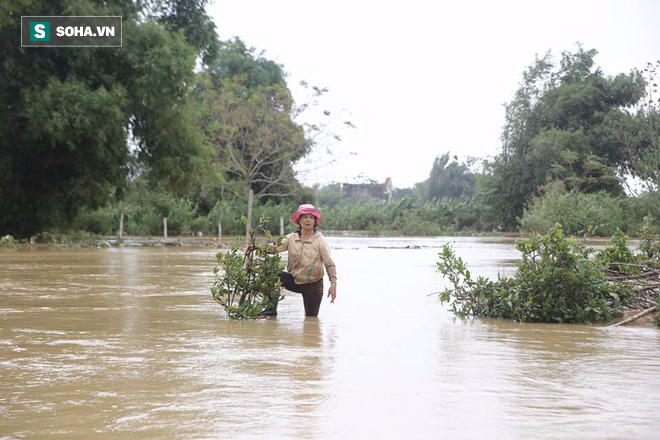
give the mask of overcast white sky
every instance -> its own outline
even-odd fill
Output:
[[[267,57],[283,65],[294,93],[300,80],[329,88],[323,106],[337,115],[341,110],[358,127],[343,134],[343,141],[336,146],[338,161],[302,178],[305,183],[354,182],[364,177],[381,181],[390,176],[396,187],[404,188],[426,179],[435,157],[448,151],[460,158],[493,156],[499,152],[501,127],[504,121],[503,104],[511,99],[526,67],[550,49],[557,60],[562,51],[576,51],[578,41],[587,49],[598,49],[596,61],[607,76],[625,73],[660,59],[660,1],[653,0],[451,1],[281,0],[214,0],[206,9],[215,20],[220,38],[225,39],[237,36]]]

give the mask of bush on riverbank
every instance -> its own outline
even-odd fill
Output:
[[[474,197],[463,197],[456,199],[444,198],[436,202],[422,205],[415,205],[412,198],[405,197],[387,204],[371,201],[364,201],[360,203],[340,203],[328,208],[321,206],[324,217],[324,227],[333,230],[381,232],[392,232],[406,236],[426,236],[451,235],[463,232],[491,231],[492,227],[483,216],[483,208]]]
[[[468,315],[505,318],[528,322],[585,323],[611,320],[615,314],[621,313],[622,307],[633,294],[631,287],[607,281],[606,269],[602,260],[589,258],[589,251],[581,246],[572,238],[566,238],[560,226],[555,226],[545,235],[535,235],[529,239],[517,241],[516,247],[522,254],[522,260],[514,277],[500,276],[494,281],[480,277],[474,279],[461,258],[456,256],[449,246],[445,244],[437,265],[438,271],[448,278],[452,286],[439,294],[440,301],[450,303],[453,311],[457,315],[463,317]]]
[[[292,230],[287,220],[301,202],[314,202],[324,214],[323,230],[350,231],[408,236],[470,235],[502,230],[502,225],[496,222],[496,217],[480,195],[445,198],[419,205],[411,195],[396,198],[389,203],[377,199],[343,200],[339,198],[319,197],[318,202],[309,194],[300,200],[294,199],[255,201],[253,208],[253,218],[270,217],[265,228],[273,234],[280,233],[280,216],[284,219],[286,230]],[[137,236],[163,236],[163,218],[167,218],[169,236],[203,235],[216,236],[221,222],[223,235],[241,235],[245,233],[241,218],[246,215],[247,202],[237,195],[207,203],[203,198],[180,197],[159,189],[151,189],[138,181],[121,202],[94,210],[84,208],[72,223],[48,232],[51,236],[81,232],[98,236],[117,236],[119,227],[121,209],[124,209],[124,235]],[[581,193],[566,193],[555,187],[533,202],[521,218],[521,230],[544,234],[556,223],[561,223],[566,235],[589,235],[612,236],[618,228],[629,235],[638,237],[644,216],[651,215],[660,219],[660,193],[648,193],[639,197],[615,197],[606,193],[585,194]]]
[[[493,230],[483,217],[483,209],[474,198],[444,199],[434,203],[417,206],[413,204],[413,199],[407,197],[387,204],[374,200],[363,200],[355,203],[343,202],[332,205],[317,205],[324,215],[323,230],[371,232],[375,234],[392,233],[408,236],[426,236],[447,235]],[[223,235],[242,235],[245,231],[241,218],[246,214],[246,204],[239,200],[220,200],[205,214],[189,200],[162,193],[151,193],[129,199],[123,203],[124,213],[124,235],[158,236],[163,234],[163,217],[168,218],[168,231],[170,235],[189,235],[199,233],[206,235],[217,235],[218,224],[222,223]],[[96,210],[83,210],[74,223],[73,229],[100,235],[116,235],[119,227],[120,209],[117,205]],[[288,219],[298,206],[297,200],[278,203],[268,201],[264,203],[255,203],[253,207],[253,218],[267,217],[266,230],[273,234],[280,234],[279,218],[283,217],[285,226],[289,226]]]
[[[521,220],[521,231],[545,234],[557,223],[561,224],[564,232],[569,235],[582,235],[613,236],[617,229],[631,235],[638,235],[643,225],[643,219],[648,216],[660,219],[660,196],[656,193],[648,193],[638,197],[615,197],[605,192],[596,193],[564,192],[555,187],[539,198],[534,199],[530,206],[525,210]]]

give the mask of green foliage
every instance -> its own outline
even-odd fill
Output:
[[[236,37],[230,40],[220,43],[219,50],[219,56],[207,70],[216,89],[222,88],[224,81],[239,77],[244,78],[243,84],[248,89],[259,87],[265,87],[285,84],[285,75],[282,66],[266,58],[261,54],[255,54],[255,49],[247,46],[243,41]]]
[[[91,241],[94,237],[94,235],[86,231],[77,231],[73,230],[64,232],[57,229],[51,229],[51,230],[38,233],[29,238],[30,243],[38,243],[61,247],[75,248],[88,247]]]
[[[8,234],[4,236],[0,236],[0,248],[18,249],[18,241],[11,235]]]
[[[630,235],[637,236],[643,228],[643,219],[648,216],[653,217],[660,216],[660,193],[648,193],[638,197],[613,196],[605,192],[593,193],[565,192],[561,184],[557,182],[547,186],[543,195],[532,200],[528,208],[524,212],[520,222],[522,231],[544,234],[548,232],[553,225],[557,223],[561,224],[563,231],[570,235],[584,235],[611,236],[615,234],[617,228]]]
[[[207,217],[213,228],[217,228],[218,223],[222,223],[223,234],[245,234],[245,226],[241,220],[245,213],[245,204],[241,202],[226,200],[217,203]],[[300,203],[296,202],[284,202],[277,204],[271,200],[265,203],[256,203],[253,209],[253,218],[264,218],[263,223],[263,227],[273,234],[279,234],[280,230],[279,217],[283,218],[285,227],[291,227],[288,221],[291,215],[297,208]]]
[[[613,194],[622,194],[614,169],[606,164],[604,159],[592,154],[586,153],[581,153],[571,150],[568,145],[564,150],[560,152],[559,157],[556,162],[552,163],[550,172],[554,179],[560,180],[564,182],[566,188],[569,188],[571,192],[587,192],[599,186],[601,191],[606,190]]]
[[[417,200],[421,203],[434,202],[446,198],[455,198],[471,196],[474,192],[476,185],[476,175],[470,171],[466,164],[459,164],[455,155],[453,161],[449,163],[449,152],[435,158],[430,174],[428,179],[418,184],[419,188],[416,188],[419,194]]]
[[[627,244],[627,237],[618,227],[611,240],[611,246],[601,251],[596,253],[596,259],[602,263],[607,269],[622,273],[641,273],[642,271],[638,265],[640,258],[633,253]]]
[[[647,217],[652,217],[656,223],[660,216],[660,191],[646,193],[635,197],[627,197],[621,200],[627,224],[631,225],[631,228],[620,228],[631,235],[636,235],[643,226],[644,219]]]
[[[254,229],[249,231],[249,244],[244,254],[241,250],[241,242],[237,241],[229,252],[218,252],[217,257],[218,266],[213,269],[215,280],[211,290],[213,298],[223,306],[228,316],[233,319],[253,319],[266,315],[275,315],[277,311],[277,302],[282,299],[279,272],[282,268],[281,257],[277,254],[272,253],[271,235],[264,227],[267,220],[262,217],[256,230],[266,233],[266,244],[258,244]]]
[[[385,220],[385,210],[383,205],[378,202],[370,202],[364,201],[360,203],[341,203],[331,208],[322,207],[324,215],[324,228],[336,230],[348,230],[375,231],[382,230]]]
[[[237,198],[218,201],[206,214],[191,198],[178,196],[161,188],[147,184],[144,180],[138,179],[129,186],[125,199],[121,204],[124,210],[124,234],[136,236],[157,236],[163,234],[163,217],[168,217],[168,231],[170,235],[186,235],[200,232],[207,236],[215,236],[218,232],[218,224],[222,223],[223,236],[245,234],[245,226],[241,218],[245,215],[245,200]],[[83,209],[72,223],[72,229],[103,235],[117,235],[121,208],[117,203],[95,210]],[[255,218],[266,217],[264,227],[273,234],[280,234],[280,217],[283,217],[285,228],[291,229],[288,219],[302,201],[294,200],[277,203],[271,201],[256,203],[252,212]]]
[[[639,246],[640,252],[641,250],[640,258],[645,265],[653,265],[656,267],[660,267],[660,228],[654,222],[654,218],[648,215],[644,220],[644,224],[641,235],[641,241]],[[654,324],[660,328],[660,313],[654,319]]]
[[[158,12],[158,19],[161,23],[165,23],[168,28],[174,31],[182,31],[188,43],[201,51],[202,59],[202,63],[207,64],[212,63],[218,56],[220,44],[217,38],[214,21],[205,11],[205,7],[209,2],[209,0],[162,0],[154,2],[154,0],[144,0],[153,7],[154,12]]]
[[[82,231],[86,231],[92,234],[101,235],[116,235],[118,230],[119,225],[120,209],[115,206],[107,206],[96,210],[92,210],[88,208],[83,208],[72,224],[73,229]]]
[[[129,127],[134,138],[140,163],[147,167],[150,180],[160,183],[175,193],[182,195],[190,191],[199,178],[211,172],[208,165],[215,152],[205,143],[204,134],[198,123],[199,104],[192,99],[191,93],[195,78],[194,72],[195,52],[185,41],[181,34],[167,32],[161,25],[148,21],[137,27],[126,25],[125,45],[130,49],[118,61],[118,68],[131,98],[128,109]]]
[[[129,235],[139,235],[146,236],[163,234],[163,218],[167,217],[168,234],[175,235],[189,234],[196,231],[192,227],[192,223],[198,216],[193,203],[185,197],[179,197],[159,186],[150,186],[144,179],[139,179],[131,183],[130,189],[123,204],[125,216],[124,221],[124,234]],[[120,207],[114,207],[115,219],[114,231],[118,229]]]
[[[304,192],[294,176],[293,163],[304,157],[311,149],[312,141],[307,138],[305,127],[294,120],[299,111],[288,88],[282,66],[256,53],[254,48],[248,48],[239,38],[222,43],[218,59],[205,72],[197,87],[197,93],[204,106],[201,122],[207,137],[214,148],[230,181],[222,187],[233,195],[242,197],[249,189],[253,189],[255,197],[265,200],[295,195]]]
[[[660,189],[660,98],[658,85],[660,72],[660,60],[653,63],[648,63],[643,73],[646,81],[645,95],[635,108],[636,112],[632,115],[632,119],[613,120],[612,124],[614,131],[614,136],[617,141],[623,143],[627,158],[623,165],[624,170],[638,178],[649,192]]]
[[[655,261],[656,265],[660,265],[660,228],[654,223],[654,219],[651,215],[644,218],[644,222],[640,236],[641,240],[639,246],[639,250],[641,251],[640,258],[645,262],[651,262]]]
[[[493,231],[496,226],[488,208],[479,196],[444,199],[418,206],[410,195],[387,204],[377,201],[363,201],[359,203],[340,202],[334,205],[319,203],[321,196],[316,200],[309,195],[254,202],[253,217],[268,216],[265,226],[272,234],[280,234],[280,216],[288,232],[293,226],[287,221],[300,203],[314,202],[324,213],[323,228],[327,230],[355,231],[420,236],[470,234]],[[162,235],[163,217],[168,217],[169,232],[173,235],[201,232],[205,235],[216,236],[220,222],[224,235],[243,235],[245,231],[241,219],[245,214],[246,199],[238,195],[218,199],[210,208],[201,205],[213,199],[202,200],[198,197],[180,197],[156,185],[150,185],[143,179],[138,179],[129,185],[123,204],[125,213],[124,232],[129,235]],[[657,194],[648,194],[638,197],[613,197],[607,193],[587,194],[566,194],[558,188],[549,188],[542,198],[536,199],[524,215],[521,223],[524,230],[544,234],[556,223],[561,223],[566,234],[612,236],[618,227],[626,234],[637,236],[642,228],[642,220],[647,216],[660,216],[660,199]],[[74,220],[73,229],[88,231],[94,234],[116,235],[119,222],[120,207],[115,203],[95,210],[85,209]]]
[[[439,296],[441,301],[450,303],[455,314],[462,317],[469,315],[515,319],[524,322],[547,322],[586,323],[611,320],[614,313],[620,312],[621,306],[632,292],[622,285],[608,282],[605,278],[605,269],[601,262],[589,258],[588,252],[572,239],[566,239],[560,227],[554,227],[545,235],[536,235],[527,240],[519,240],[515,245],[522,254],[522,260],[514,278],[500,277],[495,282],[481,277],[474,279],[461,258],[456,256],[449,246],[445,244],[437,268],[449,281],[452,287],[444,290]]]
[[[4,60],[0,74],[0,229],[22,237],[53,227],[67,228],[82,208],[101,208],[123,194],[130,168],[157,181],[180,195],[189,190],[198,177],[205,174],[204,166],[214,152],[203,143],[203,134],[197,123],[195,104],[189,97],[195,75],[194,71],[196,56],[210,47],[212,23],[203,10],[205,0],[169,0],[165,3],[121,1],[66,0],[55,2],[43,0],[12,1],[9,14],[3,14],[0,29],[0,59]],[[51,48],[44,50],[25,49],[15,43],[20,33],[21,15],[123,15],[123,48]]]
[[[434,235],[453,234],[458,232],[488,230],[490,225],[486,221],[483,215],[484,210],[478,199],[471,197],[463,197],[456,199],[444,198],[433,203],[415,206],[412,197],[407,196],[386,205],[375,201],[363,201],[359,203],[350,203],[342,202],[331,207],[322,206],[324,214],[324,228],[332,230],[347,230],[398,233],[404,235]]]
[[[342,201],[343,193],[341,185],[337,183],[333,183],[322,187],[317,191],[317,204],[322,206],[326,206],[331,208],[337,205]]]
[[[534,62],[523,75],[523,80],[513,99],[506,106],[506,121],[502,136],[502,152],[485,166],[486,177],[483,182],[483,195],[485,203],[505,229],[511,230],[516,228],[527,204],[549,181],[562,180],[571,191],[594,192],[606,191],[614,195],[622,195],[622,189],[615,176],[617,168],[625,168],[627,157],[623,140],[619,138],[620,126],[632,120],[626,109],[638,103],[643,96],[645,82],[638,71],[607,78],[594,62],[596,50],[585,51],[581,47],[574,53],[564,52],[557,66],[548,54]]]
[[[271,196],[286,196],[296,192],[300,186],[294,177],[293,163],[307,154],[311,146],[305,135],[304,128],[292,120],[293,99],[286,85],[278,84],[270,86],[247,87],[244,77],[237,76],[223,81],[222,85],[219,89],[209,88],[205,89],[205,96],[211,106],[205,118],[205,130],[230,178],[254,190],[255,196],[263,198]]]
[[[505,311],[501,310],[497,287],[508,284],[508,278],[499,278],[497,283],[480,276],[474,280],[464,261],[453,252],[449,244],[444,244],[442,253],[439,253],[440,260],[437,264],[437,270],[447,278],[453,287],[452,289],[446,289],[438,295],[442,303],[450,303],[452,310],[457,316],[464,317],[469,315],[498,317],[507,315],[510,310]],[[512,308],[509,303],[505,301],[502,306]]]
[[[552,187],[541,197],[533,199],[528,209],[524,210],[520,223],[523,231],[545,234],[556,224],[561,224],[564,231],[570,235],[578,235],[587,234],[603,236],[612,236],[618,228],[637,233],[634,227],[639,224],[636,219],[632,224],[625,211],[622,199],[604,192],[591,194],[576,192],[565,193],[557,187]]]

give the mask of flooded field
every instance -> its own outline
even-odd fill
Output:
[[[335,305],[324,299],[318,319],[304,317],[301,297],[291,293],[280,303],[278,318],[247,322],[228,321],[209,293],[216,249],[183,247],[175,248],[49,249],[0,251],[0,438],[179,438],[183,439],[252,438],[461,438],[654,439],[660,430],[660,330],[641,325],[619,327],[523,324],[502,320],[458,320],[431,294],[443,289],[444,281],[434,268],[442,244],[449,241],[475,274],[493,277],[499,272],[511,272],[518,255],[510,238],[370,238],[328,237],[338,269],[338,296]]]

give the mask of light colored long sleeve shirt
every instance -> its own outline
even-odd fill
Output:
[[[277,249],[277,253],[288,251],[288,261],[287,270],[293,277],[296,284],[303,284],[315,282],[323,278],[325,271],[327,271],[330,281],[336,281],[336,267],[331,255],[329,247],[323,236],[320,232],[316,232],[311,238],[303,241],[297,231],[287,235],[282,244]]]

